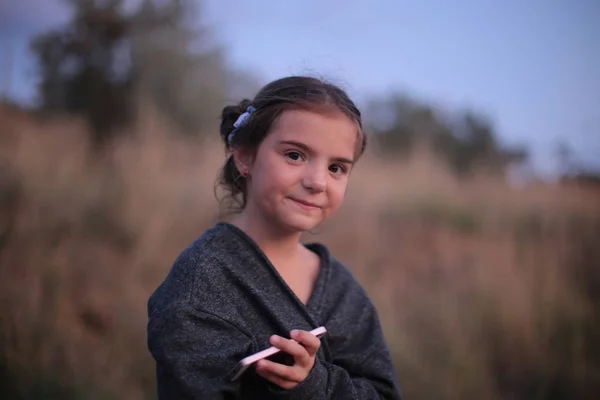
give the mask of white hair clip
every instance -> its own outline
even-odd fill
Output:
[[[230,134],[229,135],[228,140],[228,144],[231,145],[234,136],[237,131],[247,125],[248,121],[249,120],[251,115],[256,111],[256,108],[252,106],[249,106],[245,112],[239,116],[237,120],[233,123],[234,128]]]

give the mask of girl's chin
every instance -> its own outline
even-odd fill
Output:
[[[302,233],[309,231],[315,228],[322,223],[322,219],[314,216],[308,215],[304,215],[297,213],[289,213],[288,215],[282,216],[284,218],[280,218],[280,221],[285,228],[285,230],[297,232]]]

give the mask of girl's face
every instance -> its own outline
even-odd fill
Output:
[[[268,223],[288,232],[303,232],[313,228],[333,215],[339,208],[344,198],[353,161],[358,137],[356,124],[342,113],[328,114],[321,114],[304,110],[286,110],[273,125],[270,132],[260,145],[253,159],[248,162],[248,200],[247,207],[259,215]]]

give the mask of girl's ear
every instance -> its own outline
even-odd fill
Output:
[[[251,152],[247,150],[239,149],[233,149],[232,153],[235,164],[239,172],[243,176],[249,176],[253,161],[253,156]]]

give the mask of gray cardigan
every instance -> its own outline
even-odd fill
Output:
[[[147,345],[156,362],[159,399],[304,399],[308,400],[343,399],[401,399],[399,386],[388,348],[384,340],[378,315],[368,296],[347,268],[332,256],[324,245],[315,243],[305,245],[321,256],[321,269],[312,294],[306,307],[294,294],[252,239],[234,225],[218,222],[179,255],[166,278],[151,296],[148,303]],[[272,333],[287,337],[292,329],[311,330],[322,325],[329,331],[322,339],[315,365],[307,378],[293,389],[284,390],[262,378],[252,368],[246,371],[240,380],[232,382],[228,379],[239,359],[271,346],[268,341]]]

